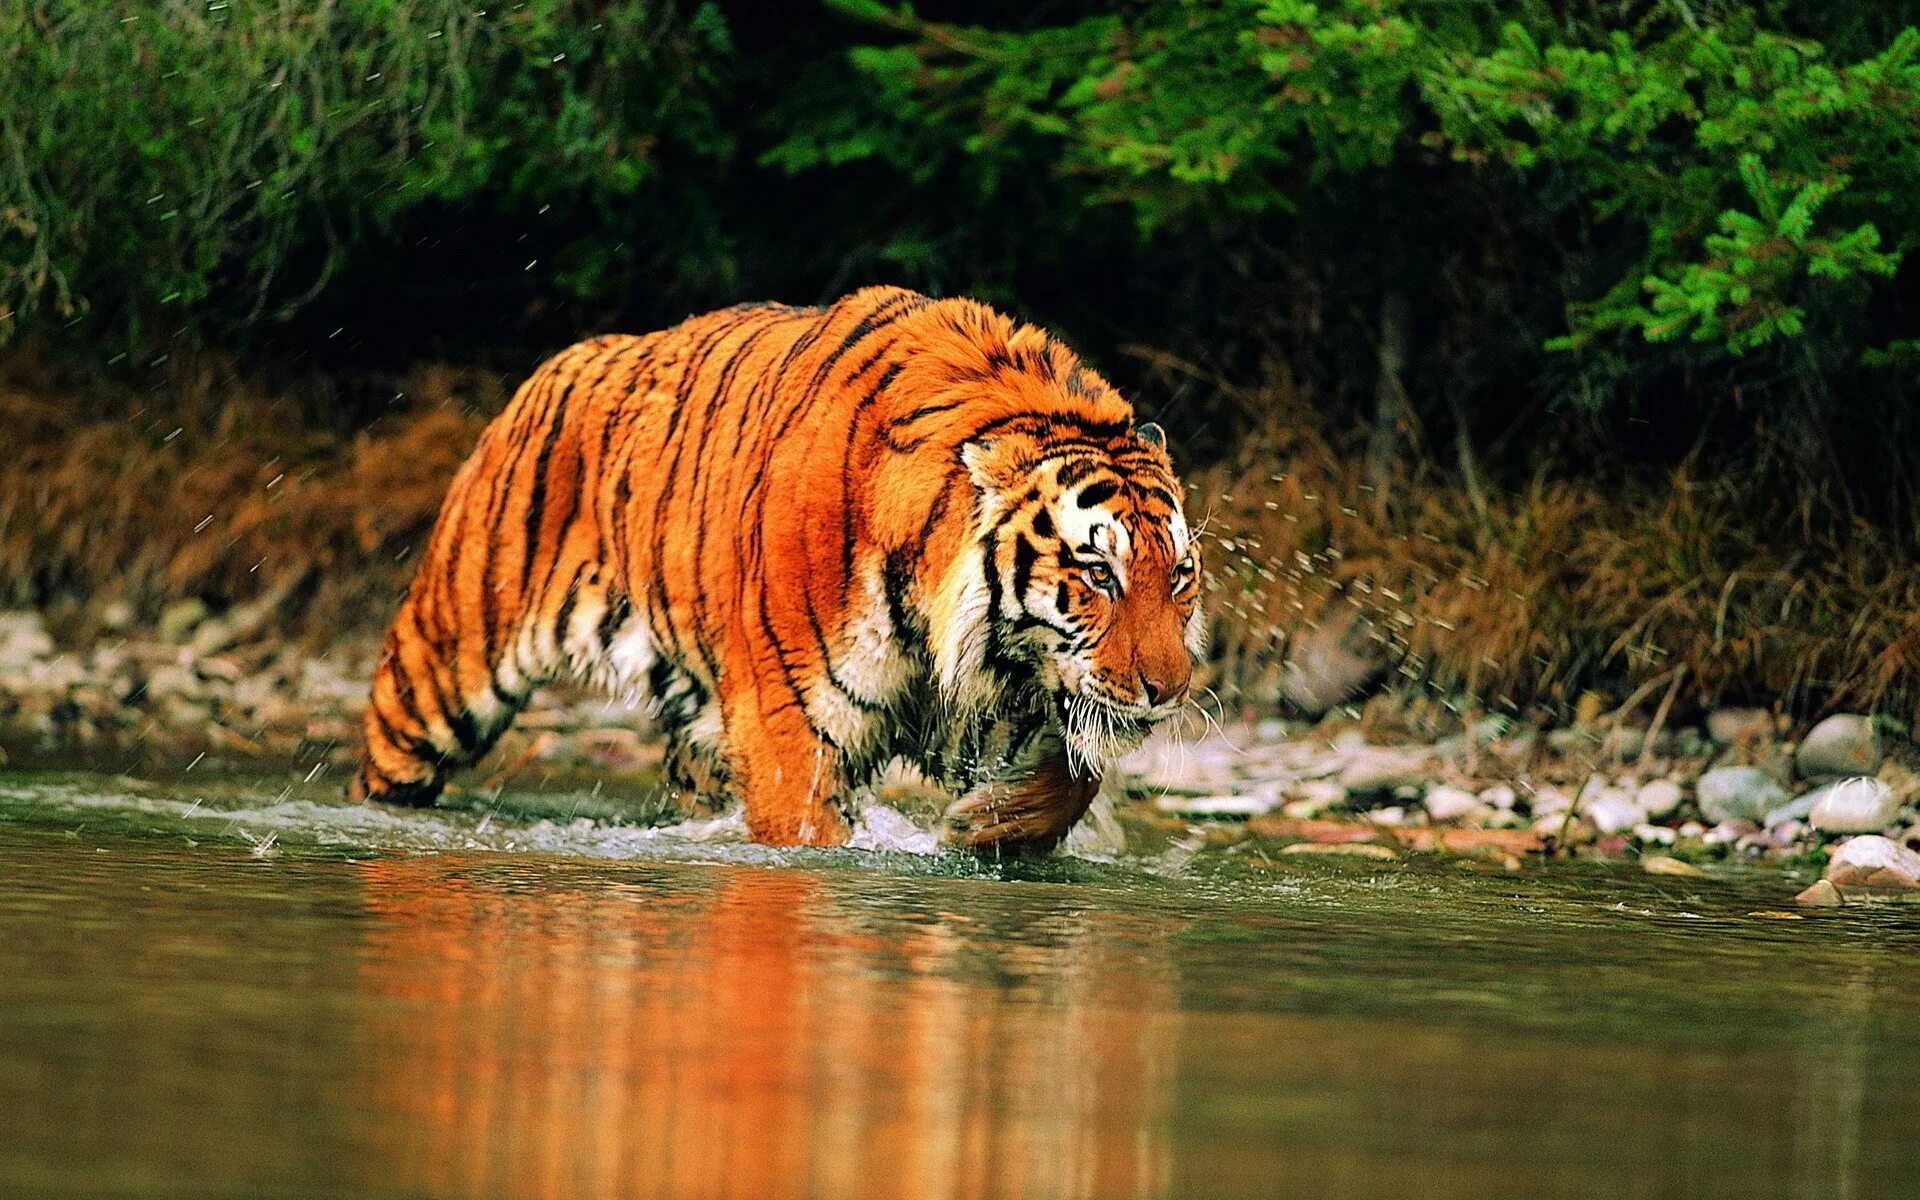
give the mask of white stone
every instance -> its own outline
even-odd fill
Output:
[[[1813,792],[1807,818],[1812,827],[1823,832],[1865,833],[1880,832],[1892,824],[1898,816],[1901,806],[1899,798],[1887,784],[1870,777],[1855,777],[1828,785]]]
[[[1834,849],[1823,877],[1841,885],[1870,883],[1875,886],[1920,886],[1920,854],[1882,836],[1864,835],[1848,839]]]
[[[1632,835],[1637,841],[1670,846],[1674,844],[1677,838],[1676,831],[1667,827],[1643,823],[1633,826]]]
[[[1424,750],[1368,748],[1355,752],[1338,779],[1348,795],[1361,795],[1391,791],[1404,786],[1422,784],[1429,770],[1431,756]]]
[[[1531,811],[1538,817],[1557,816],[1565,813],[1573,807],[1573,799],[1562,789],[1549,787],[1537,789],[1530,798]]]
[[[1199,817],[1248,817],[1266,814],[1280,803],[1276,792],[1251,792],[1189,797],[1168,795],[1162,797],[1155,803],[1159,811],[1175,815]]]
[[[1730,820],[1721,822],[1701,835],[1703,842],[1712,845],[1734,842],[1758,832],[1758,828],[1753,822],[1742,820]]]
[[[1292,803],[1306,805],[1316,814],[1343,802],[1346,793],[1342,786],[1331,780],[1320,779],[1299,781],[1292,784],[1285,790]]]
[[[1623,791],[1611,788],[1588,789],[1582,794],[1579,811],[1603,834],[1609,835],[1624,832],[1641,823],[1642,813],[1632,797]]]
[[[1487,787],[1479,793],[1479,801],[1501,812],[1509,811],[1515,806],[1518,797],[1514,789],[1507,785],[1500,784]]]
[[[1749,767],[1723,767],[1707,772],[1696,782],[1696,793],[1702,813],[1710,820],[1719,823],[1737,820],[1758,821],[1789,798],[1784,790],[1765,772]]]
[[[1872,717],[1855,714],[1837,714],[1823,720],[1813,727],[1799,746],[1795,758],[1796,767],[1802,776],[1810,780],[1874,774],[1884,759]]]
[[[1426,793],[1423,801],[1430,819],[1436,822],[1447,822],[1456,821],[1475,811],[1481,804],[1480,797],[1464,789],[1447,785],[1431,787]]]
[[[1655,819],[1667,817],[1678,808],[1684,797],[1684,791],[1678,783],[1669,779],[1655,779],[1642,784],[1635,792],[1635,802],[1645,817]]]
[[[40,613],[30,610],[0,612],[0,670],[16,670],[30,666],[51,655],[55,649]]]

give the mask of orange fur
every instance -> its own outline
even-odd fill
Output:
[[[1135,435],[1130,405],[1058,343],[979,304],[876,287],[819,310],[755,304],[700,316],[659,334],[599,337],[561,352],[524,383],[456,477],[411,588],[390,631],[371,693],[357,797],[430,804],[448,772],[481,756],[540,682],[571,671],[645,699],[668,731],[682,782],[743,801],[751,834],[768,843],[838,844],[849,834],[848,792],[890,757],[909,757],[958,790],[1019,777],[1024,795],[1074,775],[1058,705],[1060,662],[1097,701],[1099,727],[1139,732],[1183,692],[1195,630],[1191,559],[1170,466],[1158,443]],[[1112,526],[1095,539],[1129,546],[1127,592],[1100,593],[1043,535],[1051,481],[1070,478],[1101,503],[1080,508]],[[1062,837],[1092,792],[1075,782],[1065,819],[964,838],[967,843],[1042,848]],[[1028,597],[1057,597],[1056,631],[1017,626]]]

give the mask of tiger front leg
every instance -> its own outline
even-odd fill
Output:
[[[843,809],[845,784],[840,753],[813,730],[798,705],[788,705],[770,716],[744,703],[731,712],[726,723],[727,759],[732,788],[742,804],[750,837],[765,845],[843,846],[851,837],[851,826]]]
[[[1042,760],[1032,772],[1009,780],[982,783],[955,802],[947,811],[944,840],[948,845],[998,856],[1038,856],[1053,850],[1086,812],[1100,788],[1099,777],[1074,774],[1063,751]]]

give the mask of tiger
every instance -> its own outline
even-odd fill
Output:
[[[750,838],[771,845],[844,845],[852,832],[854,795],[887,765],[904,760],[953,798],[940,825],[946,845],[996,854],[1041,854],[1055,848],[1087,810],[1112,762],[1185,705],[1203,638],[1199,551],[1162,433],[1054,336],[975,301],[879,286],[815,308],[756,302],[694,317],[660,333],[593,337],[548,359],[517,391],[458,471],[377,659],[350,798],[421,807],[436,802],[448,775],[485,755],[541,684],[563,676],[598,684],[642,707],[665,735],[671,781],[707,803],[739,803]]]

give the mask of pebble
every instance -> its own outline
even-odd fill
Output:
[[[1805,821],[1823,789],[1817,789],[1793,799],[1787,803],[1771,810],[1764,817],[1762,823],[1768,829],[1791,822]]]
[[[1642,870],[1650,874],[1678,877],[1704,877],[1704,872],[1696,866],[1671,856],[1656,854],[1645,856],[1641,859]]]
[[[1367,842],[1325,843],[1301,842],[1282,847],[1280,854],[1311,854],[1362,857],[1381,860],[1395,860],[1400,856],[1389,847]]]
[[[157,632],[163,641],[176,644],[185,642],[192,631],[208,618],[210,611],[205,602],[197,598],[189,598],[173,602],[164,609],[158,621]]]
[[[1573,798],[1562,789],[1548,787],[1539,789],[1532,794],[1530,806],[1532,813],[1537,817],[1553,816],[1565,813],[1573,807]]]
[[[1200,796],[1163,796],[1156,803],[1156,808],[1163,813],[1196,817],[1247,817],[1265,814],[1278,805],[1278,796],[1272,793],[1247,793]]]
[[[1766,772],[1750,767],[1721,767],[1707,772],[1696,782],[1696,794],[1701,811],[1709,820],[1719,823],[1737,820],[1759,821],[1769,812],[1787,801],[1788,795]]]
[[[1645,843],[1672,846],[1676,841],[1678,835],[1674,829],[1654,824],[1643,823],[1634,826],[1631,832],[1635,840]]]
[[[1872,717],[1855,714],[1836,714],[1817,723],[1801,743],[1795,755],[1796,768],[1803,777],[1814,780],[1848,776],[1871,775],[1879,769],[1884,757]]]
[[[1824,832],[1857,833],[1881,832],[1895,821],[1902,806],[1899,798],[1888,785],[1873,777],[1855,777],[1827,785],[1809,794],[1808,821],[1814,829]]]
[[[1701,835],[1702,841],[1709,845],[1732,843],[1761,832],[1760,827],[1751,821],[1741,820],[1730,820],[1721,822],[1712,828],[1704,831]]]
[[[1477,798],[1483,803],[1500,812],[1506,812],[1513,809],[1518,799],[1515,789],[1505,784],[1498,784],[1483,789]]]
[[[1339,781],[1348,796],[1359,796],[1393,791],[1401,787],[1422,784],[1428,775],[1432,756],[1424,749],[1366,748],[1356,752],[1339,776]]]
[[[1807,906],[1826,907],[1836,907],[1843,904],[1844,900],[1838,888],[1830,881],[1823,878],[1792,897],[1796,903]]]
[[[1306,780],[1294,784],[1287,790],[1291,799],[1288,805],[1289,815],[1314,816],[1345,801],[1346,791],[1339,783],[1329,780]]]
[[[1920,888],[1920,854],[1883,836],[1865,835],[1851,838],[1836,847],[1823,874],[1824,880],[1841,887],[1851,886],[1885,888]]]
[[[1456,821],[1473,813],[1482,806],[1482,797],[1464,789],[1447,785],[1439,785],[1428,789],[1423,801],[1429,818],[1435,822],[1449,822]]]
[[[1678,783],[1669,779],[1655,779],[1641,785],[1635,792],[1634,799],[1644,816],[1651,819],[1665,818],[1676,811],[1684,798],[1684,791]]]
[[[1626,832],[1642,822],[1642,812],[1631,796],[1617,789],[1602,788],[1583,795],[1580,808],[1581,813],[1590,820],[1601,834],[1608,835]]]
[[[35,610],[0,612],[0,670],[15,670],[28,667],[54,653],[54,643],[46,630],[43,618]]]

